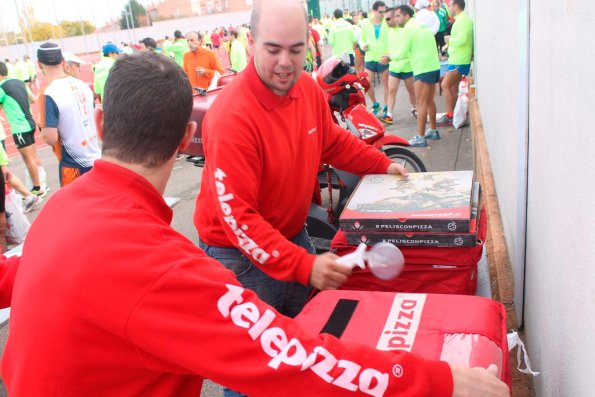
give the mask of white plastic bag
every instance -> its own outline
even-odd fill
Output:
[[[458,129],[466,125],[468,121],[468,104],[469,100],[468,95],[468,84],[466,78],[467,77],[463,77],[459,83],[459,87],[458,98],[454,109],[453,118],[453,127]]]
[[[18,195],[7,185],[6,188],[5,205],[5,209],[7,222],[6,231],[5,233],[7,242],[13,244],[19,244],[23,243],[31,225],[23,212],[22,197]]]
[[[518,347],[517,354],[517,370],[522,373],[529,374],[533,376],[539,375],[540,373],[532,370],[530,360],[526,349],[523,342],[516,331],[512,331],[511,333],[507,334],[507,340],[509,352],[516,347]],[[523,355],[523,359],[525,364],[525,368],[521,368],[522,361],[521,360],[521,354]]]
[[[40,186],[42,190],[48,190],[47,181],[47,175],[45,170],[42,166],[38,166],[38,171],[40,182]],[[25,169],[26,174],[25,177],[25,183],[28,190],[31,191],[33,188],[33,183],[30,175],[27,169]]]

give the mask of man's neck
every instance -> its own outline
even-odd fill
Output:
[[[163,165],[152,168],[148,168],[141,164],[124,162],[109,156],[102,155],[102,160],[118,165],[131,171],[143,177],[163,195],[168,181],[174,165],[176,156],[175,155]]]
[[[55,80],[60,78],[67,77],[67,75],[64,71],[62,67],[60,66],[61,67],[51,68],[45,68],[45,72],[44,74],[48,81],[48,84]]]

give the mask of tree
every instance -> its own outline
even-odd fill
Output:
[[[146,20],[146,11],[144,7],[136,0],[128,0],[124,6],[121,13],[120,24],[121,29],[136,28],[141,26],[141,20]],[[146,26],[148,25],[145,21],[142,26]],[[132,14],[132,18],[130,18],[130,10]]]
[[[67,37],[74,36],[78,36],[83,35],[83,27],[85,34],[93,33],[95,30],[95,26],[88,21],[83,20],[81,28],[81,21],[71,21],[65,20],[60,22],[60,27],[62,30],[63,36]]]

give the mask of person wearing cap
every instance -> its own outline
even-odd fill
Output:
[[[79,74],[80,76],[80,64],[88,64],[86,62],[71,52],[63,52],[64,64],[64,72],[68,75],[80,79]]]
[[[46,195],[46,189],[42,185],[40,173],[45,173],[37,154],[34,135],[36,131],[37,127],[31,112],[30,103],[34,101],[34,97],[24,82],[17,78],[8,78],[8,71],[6,65],[0,61],[0,103],[5,113],[12,131],[14,143],[22,157],[32,181],[33,186],[31,191],[34,195],[42,197]]]
[[[177,30],[174,33],[174,37],[175,39],[173,43],[169,46],[168,51],[173,54],[176,62],[180,67],[183,67],[184,59],[184,54],[189,51],[189,47],[186,39],[182,35],[181,31]]]
[[[216,72],[223,75],[223,69],[218,58],[213,51],[203,47],[202,35],[197,32],[189,32],[187,36],[186,40],[191,51],[186,52],[183,57],[183,68],[190,81],[193,88],[197,88],[208,89]]]
[[[94,102],[93,93],[87,84],[80,80],[66,74],[64,70],[62,53],[60,47],[54,43],[44,43],[39,48],[37,54],[39,65],[48,82],[40,104],[41,125],[44,139],[47,144],[54,147],[54,151],[59,161],[59,177],[61,187],[66,186],[91,169],[96,159],[100,157],[100,145],[93,116],[94,110]]]
[[[94,74],[94,91],[96,95],[102,100],[104,87],[110,70],[113,65],[118,57],[123,51],[119,48],[113,43],[109,42],[103,46],[102,50],[103,56],[100,62],[95,65]]]
[[[428,0],[418,0],[415,5],[415,18],[430,29],[435,36],[438,32],[440,27],[440,21],[438,17],[435,12],[429,10],[428,8],[430,5]]]

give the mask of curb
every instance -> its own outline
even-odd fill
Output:
[[[473,93],[469,100],[469,110],[474,161],[475,167],[475,173],[481,185],[484,196],[484,205],[489,219],[486,245],[493,298],[504,305],[506,311],[508,331],[518,330],[518,324],[514,302],[514,280],[504,232],[494,180],[479,105]],[[517,370],[516,353],[512,350],[509,354],[509,364],[512,371],[512,397],[535,397],[532,376],[521,373]]]

